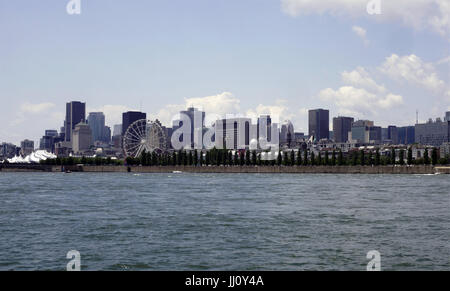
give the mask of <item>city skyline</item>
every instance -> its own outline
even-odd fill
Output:
[[[41,4],[20,0],[3,3],[0,12],[0,38],[6,40],[0,48],[2,67],[0,71],[0,99],[4,104],[0,110],[0,142],[9,141],[17,144],[27,138],[38,142],[44,129],[60,129],[59,121],[64,119],[61,109],[67,100],[83,100],[88,106],[86,112],[105,112],[108,127],[118,124],[123,112],[134,110],[147,112],[150,119],[158,119],[169,126],[172,115],[192,105],[211,113],[239,113],[249,116],[277,113],[292,121],[297,131],[307,132],[308,108],[328,108],[331,116],[348,116],[373,120],[383,127],[393,124],[400,126],[414,125],[418,109],[420,122],[439,117],[450,108],[450,82],[449,21],[445,22],[446,9],[439,0],[405,4],[400,1],[382,1],[382,15],[367,15],[364,1],[359,5],[349,5],[347,1],[328,1],[315,7],[306,2],[294,0],[253,1],[229,1],[218,5],[199,0],[158,2],[152,1],[135,1],[133,5],[121,2],[86,3],[81,16],[66,15],[64,1],[47,1]],[[443,19],[433,25],[426,19]]]

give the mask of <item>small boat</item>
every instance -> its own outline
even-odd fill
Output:
[[[177,174],[182,173],[182,171],[174,171],[171,173]]]

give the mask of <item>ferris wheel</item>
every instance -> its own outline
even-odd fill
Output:
[[[160,123],[157,120],[156,122],[144,119],[136,121],[129,126],[126,131],[123,138],[123,150],[126,157],[131,157],[135,158],[140,157],[143,152],[157,152],[159,153],[165,151],[167,148],[167,137],[165,132]]]

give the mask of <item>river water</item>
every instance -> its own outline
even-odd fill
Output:
[[[376,250],[381,253],[381,270],[450,270],[450,175],[345,175],[235,174],[156,174],[26,173],[0,173],[0,270],[64,270],[69,260],[65,258],[68,251],[76,250],[81,253],[81,270],[325,270],[365,270],[369,260],[365,257],[369,251]]]

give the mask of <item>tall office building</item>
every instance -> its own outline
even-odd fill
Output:
[[[83,122],[78,124],[77,124],[74,130],[73,131],[73,141],[72,139],[73,150],[75,154],[83,154],[83,152],[89,150],[92,144],[93,144],[92,135],[92,131],[88,124],[87,124]]]
[[[382,128],[378,126],[374,126],[374,122],[366,120],[358,120],[352,124],[352,128],[350,136],[351,136],[350,140],[354,142],[363,143],[373,143],[377,144],[381,143],[382,137]]]
[[[137,111],[131,111],[123,113],[122,120],[122,136],[124,136],[129,126],[133,123],[138,120],[145,119],[147,119],[146,113],[139,112]]]
[[[111,133],[110,128],[105,125],[105,115],[101,112],[91,112],[88,116],[88,123],[92,131],[93,139],[94,142],[98,142],[109,143],[111,140]]]
[[[322,139],[329,139],[329,110],[320,109],[316,109],[314,110],[310,110],[309,113],[309,135],[314,137],[314,140],[318,141]]]
[[[200,112],[197,108],[191,107],[185,111],[181,111],[180,114],[184,114],[184,115],[188,116],[189,119],[191,124],[191,130],[190,128],[191,136],[191,148],[194,148],[195,144],[200,145],[200,148],[203,143],[202,135],[203,131],[203,129],[205,126],[205,112],[201,111]],[[198,134],[193,134],[196,133]]]
[[[34,141],[28,140],[27,139],[23,141],[22,140],[20,148],[21,146],[20,154],[25,157],[26,156],[31,154],[34,150]]]
[[[410,145],[415,143],[415,127],[413,126],[408,126],[404,127],[399,127],[398,130],[398,143],[401,144],[406,145]]]
[[[394,144],[398,144],[398,128],[395,126],[388,126],[388,134],[387,139],[391,141]]]
[[[344,117],[338,116],[340,117],[333,118],[333,131],[334,139],[336,143],[344,143],[348,141],[349,132],[351,132],[352,125],[354,121],[354,118],[350,117]]]
[[[215,144],[218,149],[224,149],[224,148],[237,150],[240,149],[248,149],[250,144],[250,134],[251,118],[230,118],[228,119],[217,120],[215,124]]]
[[[257,120],[257,139],[259,143],[261,138],[267,141],[267,142],[271,142],[272,138],[271,133],[272,120],[270,116],[271,115],[261,115]],[[260,132],[260,130],[265,128],[264,132]]]
[[[86,118],[86,103],[84,103],[76,101],[73,101],[66,104],[66,117],[64,126],[65,130],[65,141],[69,143],[72,139],[72,133],[75,128],[75,126],[81,122],[84,122]]]

